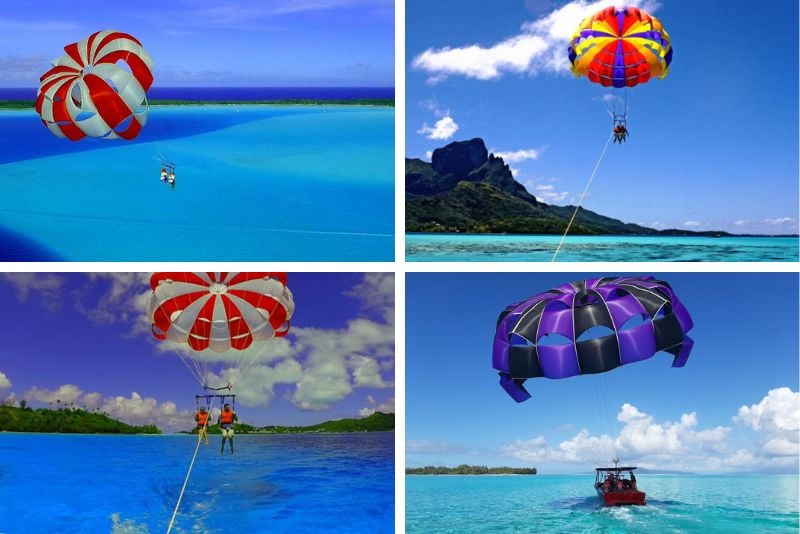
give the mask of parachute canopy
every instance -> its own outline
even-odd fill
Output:
[[[573,73],[577,76],[586,76],[591,81],[607,87],[612,86],[618,88],[635,86],[648,81],[653,77],[663,78],[667,75],[673,54],[670,37],[658,19],[643,11],[633,7],[622,8],[608,7],[583,20],[572,37],[568,51]]]
[[[289,329],[289,322],[294,310],[294,303],[291,291],[286,287],[287,273],[233,273],[154,273],[151,278],[150,316],[152,320],[152,331],[155,338],[188,345],[194,351],[212,350],[216,352],[247,349],[255,341],[285,336]]]
[[[41,76],[35,107],[44,125],[55,135],[75,141],[87,136],[111,139],[117,138],[132,139],[138,135],[146,121],[147,107],[146,92],[153,84],[153,62],[138,40],[129,34],[117,31],[99,31],[76,43],[69,44],[64,49],[67,54],[53,61],[54,67]]]
[[[693,326],[690,315],[667,283],[648,277],[601,278],[569,283],[508,306],[499,316],[493,345],[493,366],[500,374],[500,384],[515,401],[521,402],[531,397],[523,385],[526,379],[537,377],[559,379],[577,375],[601,373],[617,367],[650,358],[657,352],[664,351],[674,355],[672,367],[684,367],[694,342],[686,334]],[[592,337],[599,330],[605,334]]]

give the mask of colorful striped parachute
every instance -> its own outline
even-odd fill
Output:
[[[650,358],[657,352],[664,351],[673,355],[673,367],[684,367],[694,342],[686,334],[693,326],[690,315],[667,283],[648,277],[600,278],[570,283],[510,305],[499,315],[493,349],[493,366],[500,374],[500,384],[515,401],[521,402],[531,397],[523,385],[526,379],[537,377],[559,379],[577,375],[601,373],[617,367]]]
[[[78,42],[64,47],[66,54],[53,62],[54,67],[41,76],[35,107],[43,123],[54,135],[75,141],[86,137],[135,139],[146,122],[147,106],[146,92],[153,84],[153,62],[138,40],[129,34],[116,31],[99,31]]]
[[[185,344],[195,351],[211,350],[216,352],[247,349],[255,341],[285,336],[289,329],[289,321],[294,310],[294,303],[291,291],[286,287],[287,273],[263,273],[154,273],[151,278],[150,316],[152,320],[152,333],[158,339]]]
[[[607,87],[612,86],[618,88],[635,86],[648,81],[652,77],[664,78],[667,74],[673,55],[673,51],[669,35],[663,28],[659,20],[645,12],[633,7],[622,8],[608,7],[583,20],[572,38],[568,51],[573,73],[577,76],[587,76],[589,80]]]

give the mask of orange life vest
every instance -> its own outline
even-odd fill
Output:
[[[234,420],[234,412],[232,411],[227,412],[223,411],[222,411],[220,416],[221,420],[220,418],[222,424],[232,424]]]
[[[208,412],[198,412],[196,418],[198,425],[198,427],[204,427],[206,424],[208,420],[209,414]]]

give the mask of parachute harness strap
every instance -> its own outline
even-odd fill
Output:
[[[601,163],[614,134],[612,132],[609,136],[606,143],[581,195],[573,213],[554,253],[550,262],[555,262],[558,254],[575,219],[577,214]]]
[[[198,432],[198,440],[184,481],[174,510],[167,529],[167,534],[171,532],[183,497],[185,492],[196,457],[198,453],[201,442],[201,437]],[[209,415],[204,426],[207,428],[215,398],[212,398],[211,402],[209,405],[208,411]],[[196,396],[196,403],[200,402]]]

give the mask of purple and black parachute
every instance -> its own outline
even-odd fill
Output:
[[[657,352],[663,351],[674,355],[672,367],[684,367],[694,342],[686,335],[693,325],[691,317],[668,284],[651,276],[639,277],[608,277],[569,283],[508,306],[499,316],[493,348],[493,367],[500,373],[500,384],[515,401],[522,402],[531,397],[523,385],[526,379],[538,377],[557,379],[584,374],[602,373],[623,365],[650,358]],[[612,333],[586,339],[580,337],[592,328]]]

